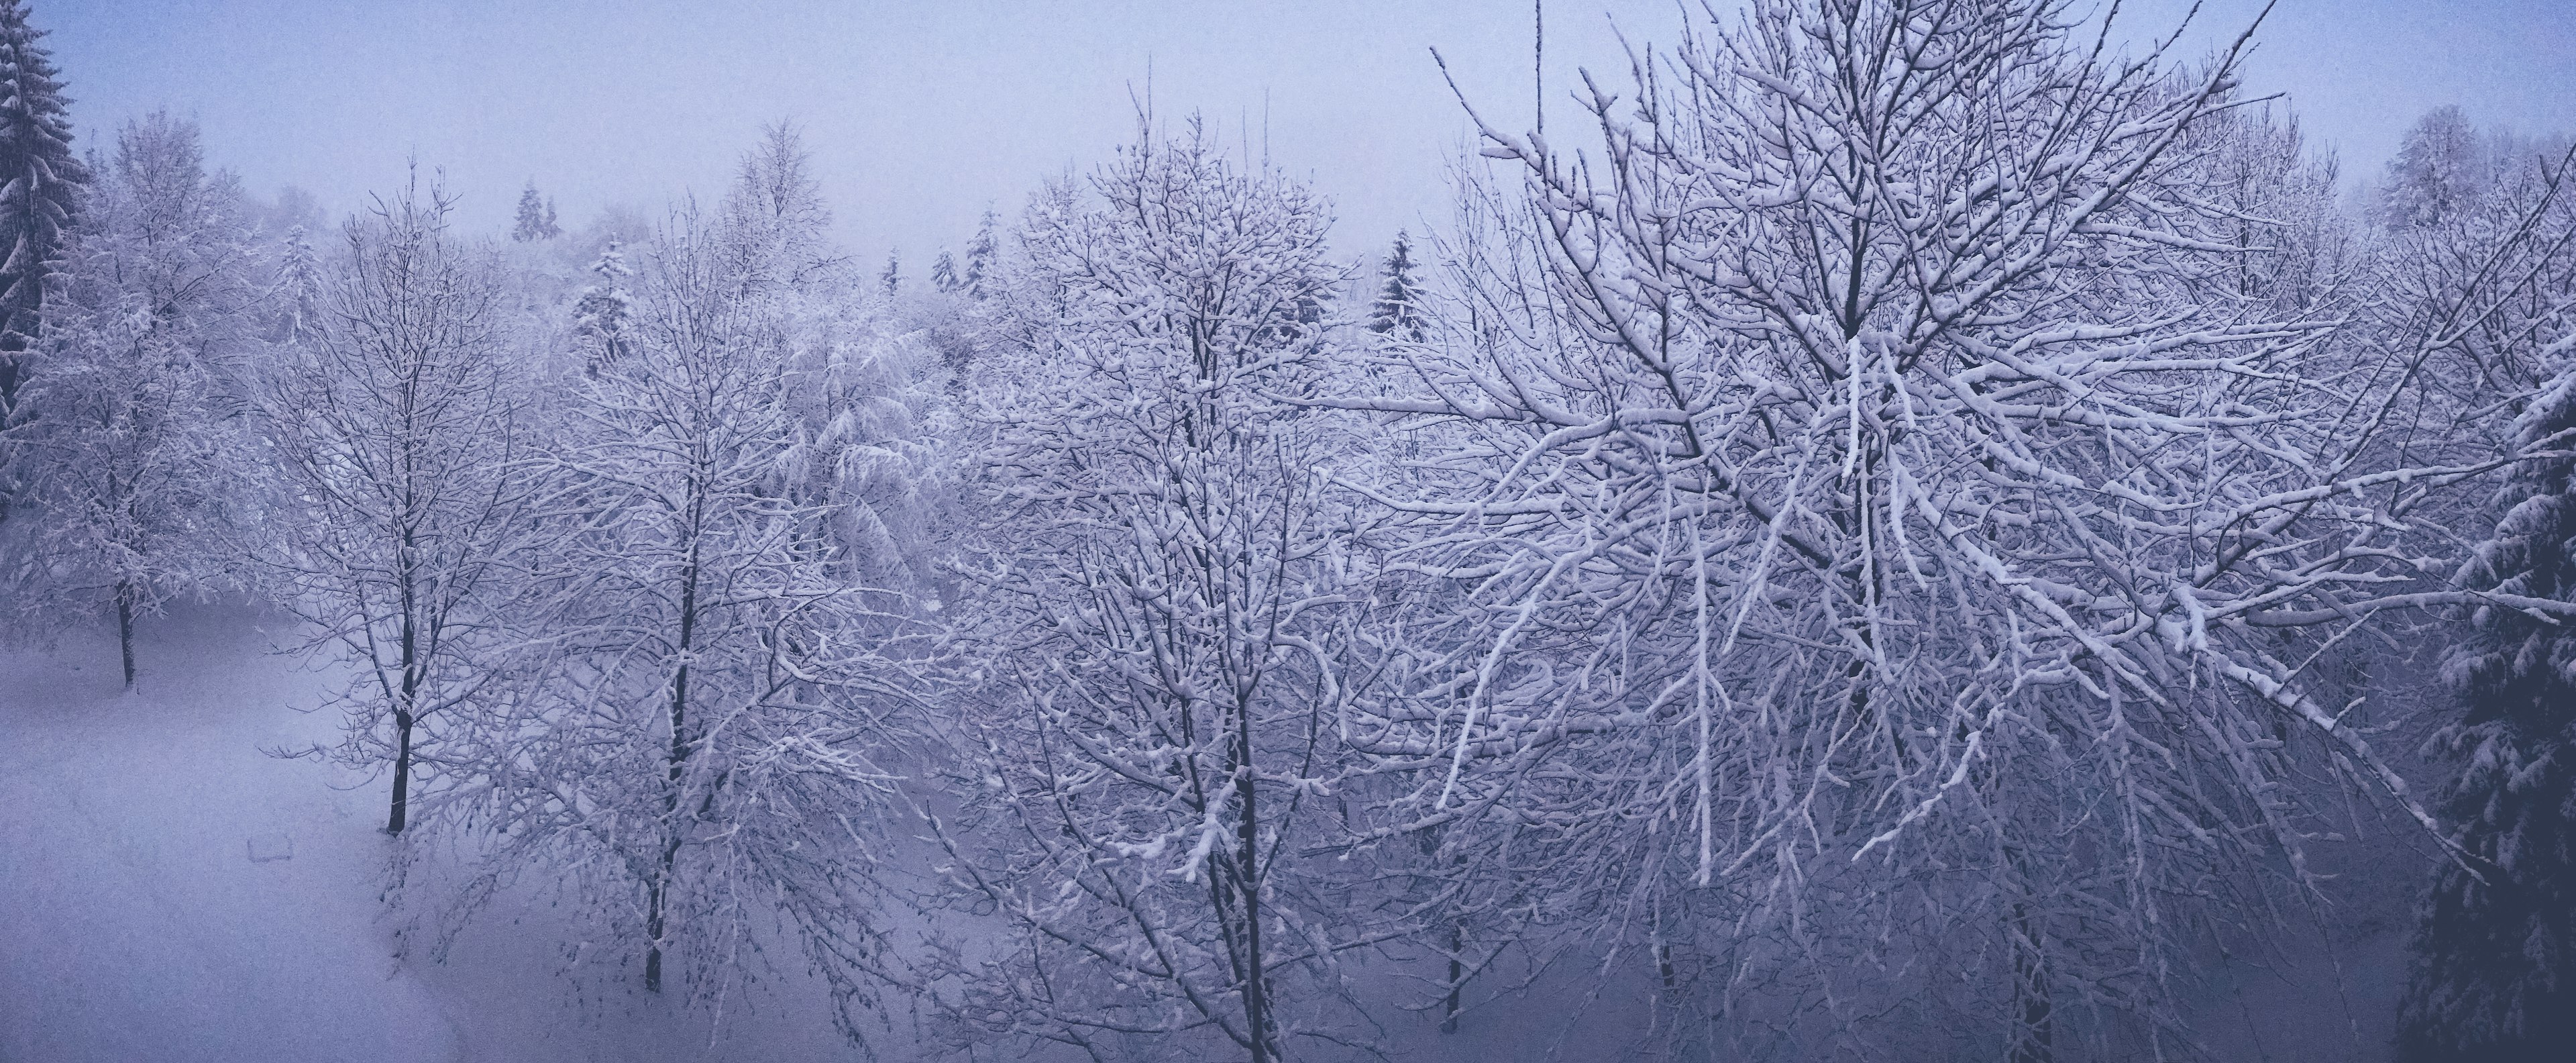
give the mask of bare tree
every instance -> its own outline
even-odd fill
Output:
[[[101,178],[71,244],[43,344],[47,371],[26,393],[48,415],[20,432],[32,450],[23,466],[39,509],[19,530],[32,533],[13,596],[23,613],[57,619],[67,612],[110,612],[117,621],[125,684],[136,682],[134,622],[169,598],[225,579],[226,501],[246,441],[238,429],[235,368],[252,334],[251,251],[234,178],[203,168],[194,125],[157,112],[121,128],[113,155],[96,160]]]
[[[1355,631],[1367,598],[1368,561],[1352,547],[1349,500],[1330,491],[1322,467],[1351,447],[1338,417],[1284,400],[1311,390],[1336,350],[1320,304],[1344,277],[1323,255],[1324,206],[1277,174],[1239,171],[1197,123],[1168,142],[1147,135],[1091,180],[1095,200],[1062,185],[1037,199],[1022,234],[1032,286],[1056,309],[1022,324],[1034,345],[993,365],[977,423],[990,441],[975,463],[980,518],[966,565],[971,587],[958,645],[976,668],[958,738],[959,827],[941,823],[957,890],[1004,923],[1007,944],[950,957],[961,977],[952,1010],[976,1041],[1003,1035],[1076,1047],[1097,1056],[1127,1051],[1205,1054],[1224,1046],[1273,1061],[1303,1040],[1366,1037],[1339,984],[1339,957],[1395,936],[1363,899],[1368,883],[1336,872],[1336,800],[1355,763],[1342,750],[1345,708],[1370,682]]]
[[[346,225],[340,251],[327,262],[320,317],[305,340],[282,349],[263,399],[271,449],[281,477],[272,563],[287,605],[314,626],[316,646],[332,646],[358,670],[336,702],[348,713],[347,736],[333,754],[364,766],[391,763],[393,779],[386,832],[400,834],[407,824],[415,782],[446,782],[437,748],[451,733],[469,730],[496,673],[483,664],[517,584],[528,480],[512,471],[524,433],[495,337],[496,275],[483,254],[460,243],[448,232],[449,196],[412,186]]]
[[[507,720],[457,757],[475,764],[474,780],[440,808],[488,846],[458,909],[462,916],[503,885],[528,875],[571,898],[615,940],[640,945],[644,988],[658,992],[676,979],[697,999],[721,999],[773,917],[782,916],[845,1001],[869,990],[862,977],[884,965],[887,897],[879,880],[876,816],[891,806],[895,759],[909,728],[900,657],[917,638],[907,599],[845,578],[821,507],[795,494],[796,396],[818,383],[796,370],[779,306],[742,276],[723,229],[682,212],[639,262],[623,351],[561,405],[565,432],[550,457],[532,464],[547,484],[526,612],[518,618],[505,671],[516,685]]]
[[[2429,823],[2350,705],[2321,705],[2305,666],[2380,611],[2449,603],[2434,501],[2514,457],[2379,447],[2436,339],[2345,327],[2330,305],[2220,284],[2297,233],[2291,220],[2223,204],[2256,156],[2222,149],[2243,36],[2206,66],[2184,71],[2159,49],[2121,59],[2056,0],[1968,3],[1762,2],[1665,54],[1639,54],[1624,96],[1587,79],[1578,94],[1604,146],[1592,159],[1483,123],[1485,154],[1519,176],[1525,195],[1471,183],[1473,230],[1450,244],[1459,301],[1426,343],[1382,345],[1414,393],[1339,404],[1448,422],[1447,478],[1393,503],[1426,522],[1416,565],[1451,582],[1476,635],[1416,640],[1418,696],[1369,726],[1371,751],[1423,777],[1420,823],[1469,823],[1522,840],[1518,875],[1542,893],[1589,884],[1608,941],[1645,937],[1657,978],[1712,987],[1681,1028],[1763,1052],[1814,1036],[1865,1049],[1896,1029],[2027,1062],[2136,1029],[2158,1044],[2190,1043],[2170,1007],[2172,976],[2200,936],[2259,926],[2270,896],[2313,894],[2306,853],[2332,807],[2310,770],[2366,790]],[[1923,963],[1974,972],[1959,994],[1917,992]]]

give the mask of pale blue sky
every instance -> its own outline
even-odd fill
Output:
[[[915,275],[939,244],[959,244],[988,203],[1013,213],[1042,176],[1100,160],[1132,127],[1127,95],[1151,66],[1160,111],[1248,120],[1257,152],[1265,99],[1270,156],[1336,199],[1347,250],[1446,210],[1441,169],[1465,127],[1426,50],[1439,46],[1478,105],[1521,124],[1529,114],[1530,5],[1459,0],[1134,0],[1080,4],[1001,0],[889,3],[756,0],[616,3],[598,0],[33,0],[71,85],[75,119],[88,143],[125,118],[165,104],[202,122],[211,156],[265,195],[290,182],[312,190],[337,211],[398,180],[406,153],[446,169],[473,225],[504,226],[522,181],[533,177],[576,223],[610,202],[654,209],[685,188],[718,195],[734,158],[764,121],[787,116],[803,125],[847,242],[871,257],[899,244]],[[2429,107],[2458,102],[2478,121],[2533,133],[2576,130],[2576,0],[2283,0],[2260,35],[2253,87],[2292,93],[2312,135],[2340,146],[2348,174],[2377,169],[2407,123]],[[1623,80],[1606,13],[1636,40],[1672,40],[1678,8],[1656,0],[1554,0],[1548,5],[1550,82],[1564,87],[1578,62]],[[2243,26],[2262,0],[2208,0],[2199,38]],[[2170,27],[2185,0],[2132,0],[2123,17],[2137,27]]]

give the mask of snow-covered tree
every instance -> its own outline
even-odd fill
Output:
[[[2390,162],[2374,208],[2382,224],[2399,230],[2439,225],[2485,196],[2495,161],[2460,107],[2451,104],[2428,112],[2408,130],[2395,157]]]
[[[320,255],[306,229],[297,224],[281,236],[275,279],[262,301],[273,315],[269,338],[274,342],[290,344],[300,342],[310,336],[321,311],[324,272]]]
[[[2209,197],[2235,178],[2207,130],[2232,106],[2241,37],[2210,64],[2184,71],[2161,51],[2110,60],[2066,2],[1779,1],[1696,31],[1677,52],[1640,56],[1637,85],[1620,95],[1587,80],[1579,96],[1605,148],[1593,160],[1483,122],[1484,151],[1526,189],[1468,188],[1480,226],[1448,248],[1461,304],[1430,343],[1382,353],[1411,393],[1344,404],[1435,420],[1454,441],[1400,506],[1425,522],[1413,566],[1451,581],[1449,632],[1413,631],[1420,686],[1411,708],[1363,728],[1367,748],[1420,778],[1421,815],[1485,833],[1464,851],[1514,846],[1521,889],[1563,901],[1551,917],[1634,944],[1675,982],[1681,1032],[1763,1055],[1822,1040],[1852,1048],[1949,1038],[1961,1054],[2039,1061],[2139,1031],[2163,1044],[2187,1039],[2170,1004],[2200,913],[2318,888],[2305,860],[2333,794],[2300,778],[2316,769],[2422,816],[2354,717],[2322,704],[2301,663],[2373,611],[2459,602],[2428,563],[2444,535],[2427,501],[2499,464],[2495,453],[2436,463],[2381,444],[2431,337],[2340,330],[2337,319],[2215,290],[2240,259],[2240,214]],[[1961,976],[1924,991],[1924,965]]]
[[[620,240],[611,239],[589,269],[596,280],[582,292],[574,307],[574,341],[587,372],[594,375],[617,362],[627,347],[632,298],[628,287],[635,272],[626,263]]]
[[[1418,341],[1423,338],[1422,291],[1415,272],[1418,267],[1412,256],[1411,240],[1407,233],[1398,231],[1384,265],[1385,282],[1371,307],[1367,328],[1371,332],[1406,341]]]
[[[719,997],[735,980],[751,935],[775,912],[790,917],[825,975],[852,992],[851,973],[880,961],[883,915],[869,819],[888,805],[893,778],[886,761],[901,735],[893,664],[910,624],[902,598],[848,581],[818,529],[827,516],[788,488],[800,427],[789,400],[810,386],[767,299],[738,272],[743,263],[726,228],[681,214],[655,243],[639,271],[625,355],[585,383],[547,467],[546,540],[533,584],[538,604],[519,624],[513,674],[541,679],[472,755],[479,784],[447,807],[490,846],[476,895],[524,874],[559,887],[616,940],[639,946],[645,988],[660,991],[674,966],[692,993]]]
[[[531,179],[524,189],[518,202],[511,237],[516,242],[528,242],[552,240],[561,235],[552,199],[541,195]]]
[[[982,215],[975,235],[968,245],[963,272],[959,279],[960,291],[969,298],[980,301],[992,298],[998,291],[1000,280],[999,215],[989,208]]]
[[[736,179],[724,201],[722,220],[731,252],[740,259],[736,271],[745,283],[802,286],[818,282],[847,260],[831,248],[827,233],[832,220],[799,131],[794,125],[782,121],[763,128],[761,138],[739,163]]]
[[[963,287],[954,258],[948,251],[942,250],[935,259],[931,270],[930,279],[935,290],[945,293],[955,293],[961,291]]]
[[[879,276],[879,287],[884,297],[891,300],[899,293],[901,280],[899,251],[890,249],[884,267]]]
[[[2507,513],[2460,574],[2462,587],[2499,598],[2474,607],[2467,635],[2445,655],[2443,677],[2459,699],[2461,718],[2438,733],[2434,744],[2460,771],[2441,792],[2440,807],[2453,824],[2457,858],[2444,862],[2424,907],[2400,1031],[2401,1052],[2408,1061],[2491,1060],[2507,1063],[2555,1058],[2576,1042],[2576,635],[2563,618],[2512,605],[2509,598],[2576,601],[2576,441],[2576,372],[2563,372],[2520,419],[2520,440],[2527,451],[2544,455],[2519,463],[2503,490]]]
[[[2410,130],[2383,176],[2375,211],[2380,246],[2375,323],[2391,337],[2421,337],[2425,354],[2427,387],[2404,415],[2423,424],[2440,424],[2434,446],[2464,445],[2489,452],[2511,447],[2518,402],[2497,407],[2498,397],[2531,395],[2555,368],[2543,351],[2576,303],[2576,197],[2564,187],[2574,155],[2478,134],[2455,107],[2430,112]]]
[[[1322,468],[1347,441],[1334,416],[1290,401],[1311,389],[1336,348],[1309,312],[1343,276],[1324,256],[1325,206],[1279,174],[1239,170],[1197,123],[1168,143],[1146,138],[1099,172],[1086,199],[1067,190],[1039,197],[1021,233],[1031,286],[1051,292],[1058,310],[1023,325],[1035,346],[996,359],[978,416],[976,523],[959,649],[975,667],[959,739],[960,828],[943,827],[958,893],[1004,922],[1007,944],[952,956],[961,978],[951,1010],[972,1038],[1019,1037],[1103,1056],[1164,1053],[1200,1059],[1228,1049],[1271,1061],[1302,1040],[1366,1037],[1339,984],[1341,956],[1385,939],[1383,920],[1314,848],[1337,837],[1335,793],[1355,763],[1342,752],[1346,707],[1369,683],[1355,629],[1365,603],[1368,563],[1349,543],[1351,513]]]
[[[327,261],[320,313],[307,338],[284,348],[272,368],[263,401],[272,457],[281,479],[271,557],[283,603],[313,626],[316,648],[334,648],[355,670],[335,702],[347,712],[346,738],[331,752],[354,765],[392,768],[388,833],[406,828],[416,785],[425,794],[460,780],[441,747],[475,732],[503,695],[489,653],[524,579],[519,546],[528,533],[525,477],[513,470],[527,430],[515,419],[517,398],[497,334],[497,265],[449,232],[450,197],[414,185],[346,225],[340,247]]]
[[[88,170],[71,150],[72,133],[59,72],[41,41],[46,33],[31,26],[24,0],[0,0],[0,524],[7,523],[18,484],[12,434],[35,415],[21,403],[32,369],[30,352],[38,337],[50,279],[59,266],[66,233],[74,224]]]
[[[107,613],[116,617],[126,684],[135,682],[134,621],[176,594],[201,588],[222,574],[223,504],[240,454],[230,363],[252,336],[249,235],[240,220],[240,194],[230,175],[203,168],[195,125],[157,113],[125,124],[112,155],[95,161],[100,177],[68,252],[43,344],[48,370],[27,392],[47,416],[21,432],[33,446],[23,467],[40,508],[16,594],[21,611]]]

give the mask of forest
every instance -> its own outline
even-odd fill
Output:
[[[817,987],[849,1052],[875,1058],[1163,1060],[1424,1058],[1508,1014],[1609,1015],[1608,1033],[1514,1045],[1525,1058],[2070,1061],[2256,1059],[2209,1016],[2265,1026],[2212,972],[2247,958],[2331,1001],[2356,895],[2398,896],[2389,1007],[2313,1058],[2541,1061],[2576,1041],[2576,150],[2563,132],[2514,135],[2448,107],[2414,117],[2385,170],[2353,175],[2242,74],[2259,25],[2193,51],[2163,27],[2137,45],[2070,0],[1762,0],[1674,12],[1626,66],[1556,85],[1545,131],[1462,91],[1479,139],[1451,168],[1450,214],[1375,248],[1333,243],[1334,206],[1226,123],[1139,97],[1133,133],[922,263],[845,252],[798,125],[749,128],[729,188],[575,224],[531,181],[509,232],[471,232],[432,158],[349,216],[247,190],[175,111],[74,143],[73,90],[24,0],[0,4],[0,622],[26,652],[100,632],[127,688],[193,666],[136,634],[186,602],[256,607],[328,689],[297,706],[336,721],[336,739],[267,749],[361,776],[402,963],[471,963],[459,935],[530,903],[556,911],[565,965],[672,1011],[722,1012],[783,982]]]

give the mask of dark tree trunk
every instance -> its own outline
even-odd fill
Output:
[[[661,939],[664,927],[664,894],[669,865],[667,858],[665,864],[665,880],[656,882],[648,887],[648,946],[645,965],[645,989],[657,993],[661,990],[662,960]]]
[[[1260,880],[1258,862],[1258,822],[1248,707],[1238,706],[1236,717],[1235,783],[1241,815],[1237,828],[1238,868],[1245,930],[1244,1007],[1250,1038],[1252,1063],[1270,1063],[1277,1058],[1267,992],[1261,936]]]
[[[409,771],[412,759],[412,741],[414,718],[409,712],[396,711],[398,751],[394,769],[393,784],[389,816],[385,832],[391,835],[399,835],[406,827]]]
[[[120,580],[115,595],[120,634],[123,681],[125,689],[130,690],[135,686],[136,672],[133,633],[133,606],[134,592],[130,580]]]
[[[2047,972],[2040,960],[2041,946],[2037,929],[2024,906],[2016,904],[2014,909],[2015,933],[2013,944],[2014,984],[2016,1029],[2009,1063],[2053,1063],[2053,1001],[2047,983]]]
[[[388,823],[384,831],[390,835],[399,835],[406,827],[409,776],[412,759],[413,731],[418,718],[415,712],[421,681],[419,634],[412,583],[408,576],[410,566],[405,564],[406,576],[403,586],[403,611],[400,644],[401,679],[399,686],[399,700],[394,707],[398,745]],[[407,538],[405,556],[411,555]]]
[[[1454,1034],[1459,1028],[1464,968],[1462,961],[1464,923],[1452,923],[1449,936],[1448,991],[1445,1002],[1444,1018],[1439,1030],[1445,1034]]]
[[[683,659],[676,669],[669,711],[670,733],[665,804],[665,834],[658,879],[648,887],[648,947],[645,972],[645,989],[655,993],[661,990],[662,947],[667,893],[676,871],[676,855],[682,842],[678,811],[683,770],[689,747],[684,733],[690,673],[686,655],[693,650],[696,602],[696,554],[693,540],[688,564],[682,575],[678,645]]]

